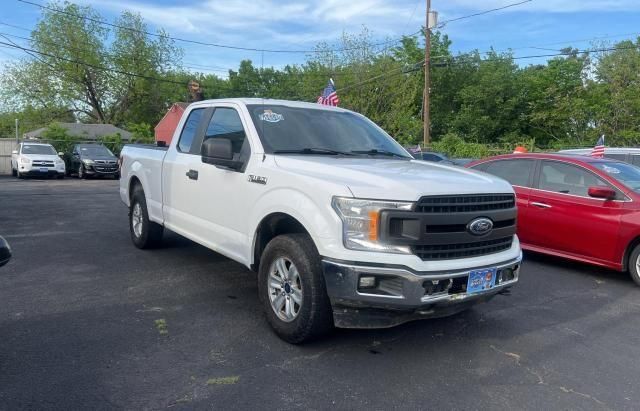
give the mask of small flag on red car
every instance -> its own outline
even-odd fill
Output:
[[[604,133],[598,140],[590,155],[593,157],[599,158],[603,158],[605,153],[605,138]]]
[[[334,106],[338,106],[340,102],[335,87],[335,85],[332,79],[329,79],[328,85],[323,91],[322,95],[318,98],[317,102],[318,104]]]

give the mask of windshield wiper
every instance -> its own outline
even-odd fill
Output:
[[[405,158],[410,158],[408,157],[391,151],[380,149],[372,149],[370,150],[359,150],[351,151],[351,153],[357,154],[376,155],[380,155],[396,157]]]
[[[280,150],[276,150],[272,153],[277,154],[293,154],[314,155],[318,154],[323,155],[338,155],[353,156],[354,154],[347,152],[340,151],[324,148],[304,148],[302,149]]]

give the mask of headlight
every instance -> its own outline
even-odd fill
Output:
[[[343,243],[346,248],[355,250],[410,254],[411,252],[408,246],[401,246],[384,244],[379,241],[379,234],[380,212],[385,209],[411,210],[414,204],[410,202],[378,201],[374,200],[334,197],[332,203],[333,207],[343,222]]]
[[[84,164],[89,165],[95,164],[94,163],[94,161],[90,159],[84,159],[82,160]]]
[[[64,161],[62,159],[58,158],[55,160],[55,164],[58,165],[64,164]]]
[[[25,157],[21,157],[20,160],[21,163],[26,164],[30,164],[32,162],[31,159]]]

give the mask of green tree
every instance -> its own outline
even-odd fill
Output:
[[[138,31],[147,29],[139,15],[125,12],[117,22],[120,27],[112,31],[100,24],[101,16],[89,6],[81,6],[67,2],[61,4],[53,2],[49,6],[53,10],[43,9],[43,14],[31,35],[31,46],[37,53],[31,53],[32,58],[9,66],[3,78],[3,95],[11,105],[22,107],[32,105],[37,108],[47,109],[65,107],[76,115],[80,120],[90,122],[124,124],[133,118],[137,121],[157,121],[160,111],[167,105],[153,79],[158,78],[180,63],[181,53],[161,31],[159,39],[153,40]]]

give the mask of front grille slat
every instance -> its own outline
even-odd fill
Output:
[[[415,211],[423,213],[451,213],[500,210],[512,208],[515,206],[515,198],[513,194],[495,195],[487,195],[453,196],[445,196],[423,197],[418,203]]]
[[[461,244],[427,245],[413,246],[414,253],[423,260],[451,259],[485,255],[499,252],[507,250],[511,248],[513,240],[512,236],[494,240]]]

